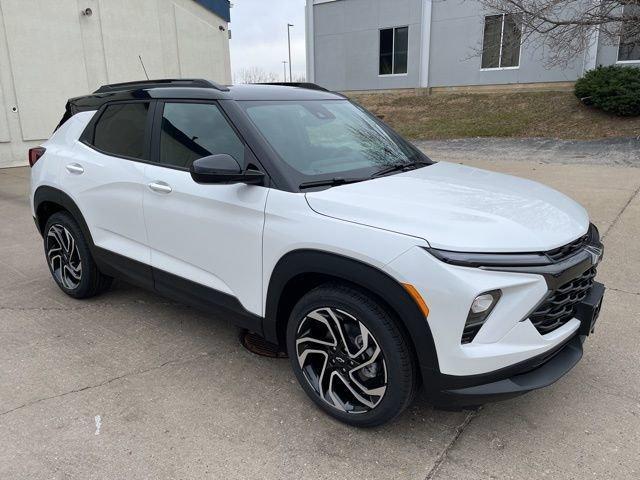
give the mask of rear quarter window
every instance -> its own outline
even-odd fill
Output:
[[[135,103],[114,104],[106,107],[95,126],[93,142],[93,146],[104,153],[138,159],[143,159],[145,154],[145,133],[149,108],[149,103]]]

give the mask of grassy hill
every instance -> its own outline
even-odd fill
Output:
[[[570,92],[533,92],[418,95],[404,92],[395,93],[350,95],[353,99],[378,115],[399,132],[409,138],[423,140],[474,137],[540,137],[566,139],[595,139],[615,137],[640,137],[640,117],[624,118],[613,116],[585,106]]]

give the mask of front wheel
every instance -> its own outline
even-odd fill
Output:
[[[287,328],[287,347],[295,375],[309,397],[324,411],[343,422],[356,426],[369,427],[380,425],[398,416],[412,402],[417,385],[417,371],[412,351],[407,340],[390,315],[373,296],[355,287],[332,283],[318,287],[302,297],[292,311]]]

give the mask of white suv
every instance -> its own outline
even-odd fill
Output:
[[[583,343],[598,315],[605,287],[593,280],[603,251],[597,230],[582,207],[561,193],[527,180],[444,162],[434,163],[371,114],[344,97],[311,84],[222,86],[203,80],[162,80],[103,86],[91,95],[70,100],[59,128],[45,144],[30,151],[32,213],[43,238],[47,263],[57,284],[68,295],[82,299],[102,292],[115,276],[211,312],[220,312],[287,351],[295,374],[307,394],[327,413],[351,425],[374,426],[390,420],[407,408],[420,384],[431,403],[443,408],[459,408],[511,397],[553,383],[580,361]]]

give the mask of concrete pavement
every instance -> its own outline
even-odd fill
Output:
[[[63,295],[49,277],[39,237],[32,222],[27,201],[28,169],[0,170],[0,433],[0,479],[182,478],[349,479],[542,478],[638,478],[640,474],[640,335],[640,272],[640,169],[629,167],[499,160],[470,155],[470,164],[539,180],[572,196],[588,208],[605,237],[606,256],[598,277],[609,289],[596,334],[588,340],[584,358],[569,375],[551,387],[515,400],[484,406],[479,412],[440,412],[418,400],[397,422],[375,430],[358,430],[341,425],[319,412],[298,387],[286,360],[265,359],[246,352],[237,341],[237,331],[222,318],[210,318],[194,310],[119,282],[110,293],[88,301],[75,301]],[[438,160],[450,157],[440,148],[431,155]]]

